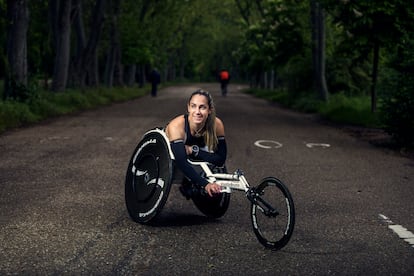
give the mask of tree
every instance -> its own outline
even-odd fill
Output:
[[[90,19],[91,20],[89,36],[88,37],[87,42],[81,52],[73,63],[73,69],[71,72],[74,86],[83,88],[87,86],[99,86],[98,60],[97,53],[98,46],[103,29],[105,9],[105,0],[96,0]],[[78,39],[82,39],[83,35],[85,32],[83,26],[79,26],[76,30],[76,35]]]
[[[341,25],[347,38],[344,42],[343,46],[349,51],[354,51],[358,54],[355,59],[355,63],[361,63],[362,61],[371,60],[371,70],[370,74],[371,80],[370,90],[371,98],[371,112],[377,111],[377,84],[380,62],[380,52],[382,48],[386,49],[393,46],[399,39],[402,35],[395,22],[398,17],[398,11],[407,6],[408,2],[400,0],[394,0],[375,2],[369,0],[349,1],[345,1],[325,0],[326,4],[330,7],[336,23]]]
[[[7,0],[7,16],[8,20],[7,33],[7,71],[4,95],[5,98],[9,97],[16,98],[20,97],[20,88],[24,90],[27,85],[28,77],[27,54],[27,34],[29,21],[28,0]]]
[[[107,56],[107,60],[105,68],[105,85],[112,88],[114,81],[115,76],[115,83],[117,86],[121,86],[124,84],[123,79],[121,60],[121,48],[118,21],[120,10],[121,0],[117,0],[115,1],[109,1],[110,12],[110,43]]]
[[[312,49],[313,71],[315,88],[319,93],[321,99],[327,102],[329,93],[328,90],[325,75],[325,18],[324,11],[319,1],[315,0],[311,0],[311,21],[312,43]]]
[[[57,92],[65,90],[66,88],[68,77],[68,73],[70,61],[70,46],[71,22],[71,18],[72,0],[50,0],[49,5],[53,19],[53,29],[55,40],[55,57],[52,88],[52,91]]]

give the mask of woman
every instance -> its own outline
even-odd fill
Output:
[[[187,114],[176,117],[167,125],[165,132],[170,141],[176,164],[183,173],[187,177],[194,183],[204,188],[210,197],[220,193],[220,186],[216,183],[209,183],[208,180],[202,177],[198,174],[187,160],[189,157],[211,163],[217,166],[223,166],[226,159],[227,149],[225,139],[225,135],[223,122],[216,116],[213,100],[209,92],[200,89],[192,93],[188,101],[187,108]],[[185,189],[181,191],[185,194]]]

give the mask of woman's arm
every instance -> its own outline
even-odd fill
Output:
[[[223,137],[218,137],[218,141],[217,150],[213,153],[202,150],[200,150],[196,157],[202,160],[213,164],[217,166],[223,166],[225,162],[227,153],[227,148],[226,144],[225,137],[221,136]]]
[[[184,143],[185,132],[184,127],[185,122],[183,116],[179,116],[174,119],[170,122],[166,128],[166,133],[171,145],[171,148],[174,154],[175,159],[175,163],[185,176],[189,178],[192,182],[204,187],[208,184],[208,180],[200,176],[194,169],[188,161],[188,157]]]
[[[175,157],[175,163],[178,167],[183,173],[186,177],[190,178],[191,181],[202,187],[204,187],[209,183],[208,180],[200,176],[189,163],[187,157],[184,144],[182,140],[171,141],[171,147]]]

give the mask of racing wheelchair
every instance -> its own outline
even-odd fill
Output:
[[[243,191],[251,204],[250,215],[254,233],[261,244],[267,248],[278,250],[285,246],[291,238],[295,222],[295,212],[293,199],[288,189],[279,179],[272,177],[266,177],[255,187],[250,186],[242,171],[238,169],[232,174],[228,174],[225,167],[216,167],[206,162],[194,161],[189,160],[194,169],[211,182],[215,182],[221,186],[221,193],[211,198],[203,189],[188,181],[174,165],[174,156],[168,139],[162,128],[155,128],[145,133],[133,152],[128,165],[125,182],[125,197],[127,210],[131,218],[136,222],[143,224],[150,224],[162,210],[166,202],[173,183],[183,184],[186,180],[192,186],[193,192],[191,198],[196,207],[206,216],[216,218],[223,216],[229,207],[231,191]]]

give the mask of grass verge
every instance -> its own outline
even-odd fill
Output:
[[[42,121],[48,118],[54,117],[94,108],[112,103],[125,101],[140,97],[148,93],[148,88],[135,88],[128,87],[126,88],[103,88],[89,89],[84,91],[74,90],[70,90],[59,93],[53,93],[45,91],[38,91],[23,102],[12,100],[0,101],[0,133],[10,129],[23,126]]]
[[[292,96],[284,91],[267,90],[257,89],[248,89],[247,93],[254,95],[261,98],[276,102],[288,108],[307,113],[314,113],[318,114],[323,118],[331,122],[373,128],[381,128],[382,126],[378,113],[371,113],[370,97],[366,96],[351,97],[340,94],[331,95],[328,101],[326,102],[319,100],[310,92],[308,96],[304,94]]]

